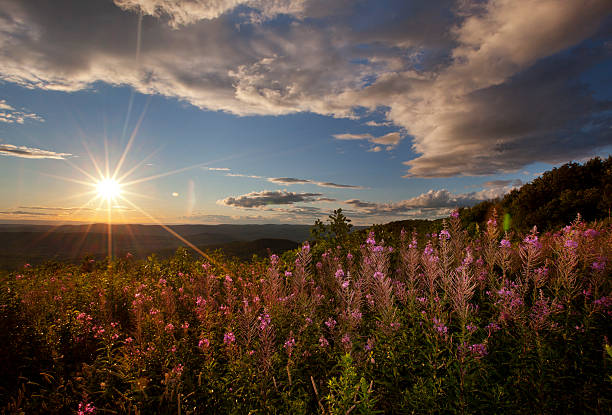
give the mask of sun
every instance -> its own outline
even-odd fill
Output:
[[[96,189],[99,197],[108,200],[113,200],[121,195],[121,187],[120,183],[115,180],[111,178],[104,178],[96,184]]]

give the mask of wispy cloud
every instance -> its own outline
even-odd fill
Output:
[[[23,124],[28,120],[33,121],[44,122],[44,119],[40,116],[34,113],[16,109],[12,106],[8,104],[6,100],[0,99],[0,122],[12,124],[12,123]]]
[[[230,171],[230,168],[220,167],[206,167],[204,168],[210,171]]]
[[[17,210],[13,210],[15,211],[0,211],[1,216],[2,215],[11,216],[54,216],[56,215],[51,213],[37,212],[33,212]]]
[[[9,144],[0,144],[0,155],[24,158],[37,159],[64,159],[68,158],[73,155],[69,153],[60,153],[48,150],[45,150],[23,146],[17,146]]]
[[[388,151],[395,149],[404,138],[401,133],[397,132],[392,132],[390,133],[376,137],[370,134],[352,134],[350,133],[334,134],[333,137],[338,140],[365,140],[370,143],[385,146],[385,149]],[[367,151],[377,152],[382,150],[382,148],[378,146],[374,146]]]
[[[239,177],[265,180],[272,183],[280,185],[307,184],[315,185],[320,187],[346,189],[364,189],[364,187],[358,185],[340,184],[332,182],[325,182],[307,179],[288,177],[268,177],[239,173],[230,172],[230,168],[206,168],[209,170],[217,170],[226,172],[224,176],[231,177]]]

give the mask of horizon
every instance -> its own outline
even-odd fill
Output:
[[[604,0],[589,0],[588,5],[559,1],[474,2],[370,1],[357,2],[308,0],[215,2],[161,2],[156,0],[34,1],[7,0],[0,5],[0,53],[0,188],[0,222],[65,224],[311,224],[339,208],[358,226],[410,219],[434,219],[448,216],[451,210],[502,196],[561,164],[608,156],[612,147],[612,78],[612,4]],[[66,15],[76,24],[62,25]]]

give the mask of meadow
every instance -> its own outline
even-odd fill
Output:
[[[242,262],[216,257],[205,260],[180,250],[169,260],[137,260],[129,256],[105,261],[86,261],[79,265],[55,263],[21,269],[1,277],[0,304],[0,356],[3,374],[0,381],[0,405],[3,413],[163,413],[196,414],[211,413],[260,414],[489,413],[612,413],[612,282],[611,278],[612,226],[578,220],[558,231],[539,234],[536,229],[524,235],[508,233],[494,214],[476,235],[468,236],[455,212],[437,233],[418,235],[407,228],[395,242],[373,233],[359,241],[346,240],[333,244],[303,244],[299,249],[265,259]]]

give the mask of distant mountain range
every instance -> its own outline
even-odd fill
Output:
[[[0,224],[0,269],[13,269],[27,263],[40,263],[52,259],[64,261],[78,261],[87,256],[102,258],[108,255],[107,224],[53,226],[45,225]],[[221,249],[227,254],[246,259],[254,254],[265,255],[267,247],[275,252],[292,249],[309,237],[310,225],[285,225],[269,224],[267,225],[172,225],[171,229],[201,249]],[[141,259],[153,253],[169,255],[185,244],[159,225],[112,225],[112,247],[113,255],[123,255],[128,252]]]

